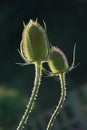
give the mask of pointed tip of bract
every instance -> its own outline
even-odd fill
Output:
[[[27,26],[23,20],[23,24],[24,28],[29,25],[30,26],[39,24],[38,23],[38,19],[37,17],[35,21],[32,19],[30,19],[28,23],[27,22]]]
[[[43,19],[43,23],[45,31],[47,32],[47,27],[45,21]]]
[[[24,29],[25,27],[26,26],[24,20],[23,23]]]
[[[37,23],[38,22],[38,18],[36,18],[35,22]]]
[[[37,20],[30,19],[28,24],[33,25],[31,24],[38,25],[39,25],[38,20],[38,18],[35,19]]]
[[[26,24],[30,26],[29,27],[36,23],[37,22],[35,22],[31,19],[30,19],[28,24]]]

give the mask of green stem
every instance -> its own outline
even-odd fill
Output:
[[[40,63],[35,63],[35,71],[36,71],[34,85],[31,96],[29,101],[25,112],[24,115],[23,115],[21,120],[17,128],[17,130],[23,130],[25,123],[26,125],[27,120],[29,117],[34,105],[34,103],[36,99],[38,93],[41,80],[42,72],[42,64]]]
[[[55,120],[60,111],[60,109],[61,109],[65,99],[66,94],[65,81],[65,74],[64,73],[59,75],[60,79],[61,89],[61,96],[57,106],[51,117],[47,127],[46,130],[51,130],[51,126],[52,127]]]

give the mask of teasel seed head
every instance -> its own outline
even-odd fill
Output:
[[[48,63],[51,70],[54,74],[64,73],[67,72],[67,71],[69,68],[68,62],[66,57],[64,53],[58,48],[52,46],[50,51],[49,60],[48,58],[49,62]]]
[[[47,59],[48,54],[49,50],[49,44],[46,31],[37,21],[36,19],[36,21],[30,20],[28,24],[24,26],[24,28],[22,36],[22,40],[20,46],[20,52],[23,58],[26,62],[34,63],[35,62],[45,62]]]

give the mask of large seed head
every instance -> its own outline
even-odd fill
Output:
[[[65,73],[69,68],[66,56],[64,54],[59,48],[52,47],[50,53],[49,58],[49,62],[48,63],[50,68],[52,72],[57,74],[58,72],[58,74],[61,73]]]
[[[28,24],[24,27],[22,39],[21,45],[20,49],[24,58],[29,62],[43,62],[47,60],[48,52],[49,49],[48,44],[49,46],[46,32],[46,30],[41,27],[37,22],[36,20],[35,22],[32,20],[30,20]]]

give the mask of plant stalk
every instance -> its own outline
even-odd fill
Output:
[[[42,63],[37,63],[39,62],[35,63],[35,78],[34,85],[31,96],[29,100],[28,104],[23,116],[22,117],[22,118],[17,128],[17,130],[23,130],[24,129],[24,125],[26,124],[32,110],[34,106],[35,101],[37,97],[38,93],[41,80],[42,72]]]
[[[61,109],[65,99],[66,93],[65,80],[65,73],[61,73],[63,74],[59,74],[61,87],[61,96],[57,106],[51,117],[46,129],[47,130],[51,130],[51,128],[53,125],[55,120]]]

